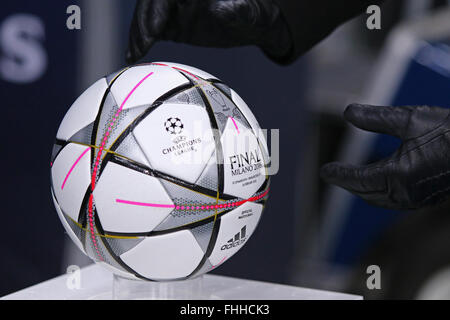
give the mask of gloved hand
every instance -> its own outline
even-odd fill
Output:
[[[258,45],[272,60],[287,55],[292,45],[288,28],[281,15],[278,7],[270,0],[138,0],[135,10],[130,31],[129,47],[127,53],[127,63],[134,63],[143,57],[157,40],[169,40],[207,47],[229,47],[245,45]]]
[[[385,107],[353,104],[347,107],[344,113],[345,119],[360,129],[393,135],[401,139],[402,143],[396,152],[390,157],[371,164],[358,166],[338,163],[328,163],[321,168],[321,176],[327,182],[341,187],[361,197],[371,204],[392,209],[413,209],[435,204],[445,199],[450,193],[450,110],[437,107],[420,106],[414,107]]]

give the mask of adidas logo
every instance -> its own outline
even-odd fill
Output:
[[[222,250],[226,250],[231,248],[236,247],[244,243],[246,239],[246,226],[242,227],[240,232],[236,233],[234,237],[227,241],[227,243],[222,246],[221,249]]]

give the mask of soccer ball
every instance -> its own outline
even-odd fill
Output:
[[[214,76],[195,68],[173,63],[151,63],[127,68],[98,80],[77,99],[66,114],[58,130],[51,161],[51,190],[57,213],[68,234],[78,247],[93,260],[120,276],[135,279],[160,281],[185,279],[197,276],[216,268],[242,248],[256,228],[268,197],[269,179],[267,172],[269,161],[266,140],[253,114],[243,100],[231,89]]]

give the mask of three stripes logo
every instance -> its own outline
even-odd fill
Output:
[[[246,226],[242,227],[240,232],[236,233],[234,237],[227,241],[228,242],[221,247],[221,250],[225,250],[230,249],[234,247],[236,247],[244,243],[246,239]]]

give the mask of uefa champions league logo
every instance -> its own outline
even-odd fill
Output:
[[[184,126],[180,119],[176,117],[172,117],[168,119],[167,119],[164,125],[167,132],[168,132],[175,135],[180,134],[182,133]]]
[[[172,139],[173,143],[178,144],[186,140],[186,136],[181,136],[182,131],[183,133],[184,125],[178,117],[171,117],[166,120],[164,124],[166,131],[172,135],[176,136]]]

